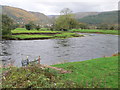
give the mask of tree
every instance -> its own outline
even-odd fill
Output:
[[[17,29],[15,28],[19,28],[20,25],[19,24],[15,24],[12,26],[12,30]]]
[[[98,28],[99,29],[104,29],[105,30],[109,29],[109,25],[105,23],[103,23],[99,25]]]
[[[79,22],[78,27],[82,29],[87,29],[88,27],[89,26],[85,23],[80,23]]]
[[[35,25],[32,21],[30,22],[29,23],[25,25],[25,28],[28,30],[34,29],[35,27]]]
[[[74,15],[73,15],[71,10],[68,8],[64,8],[66,9],[61,10],[60,14],[62,14],[56,19],[55,24],[55,29],[60,30],[64,30],[62,31],[66,30],[71,29],[76,27],[78,22],[77,21],[76,19],[75,21]]]
[[[59,12],[61,13],[59,14],[64,15],[68,15],[72,14],[72,12],[69,8],[65,8]]]
[[[32,28],[33,27],[29,24],[26,24],[25,27],[27,30],[31,30]]]
[[[39,30],[40,28],[39,24],[38,26],[37,24],[35,27],[36,30]]]
[[[11,35],[11,31],[13,28],[13,24],[14,26],[13,21],[13,20],[6,15],[2,15],[2,35]]]
[[[114,26],[112,26],[108,29],[113,30],[114,30]]]

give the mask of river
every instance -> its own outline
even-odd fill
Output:
[[[2,41],[0,45],[2,46],[2,51],[0,55],[2,58],[3,64],[10,63],[14,63],[15,66],[21,66],[21,61],[22,59],[26,59],[26,56],[28,56],[29,60],[33,60],[39,56],[41,57],[41,64],[46,64],[50,65],[55,64],[67,62],[73,62],[87,60],[91,59],[96,58],[107,56],[111,56],[113,54],[118,52],[118,35],[104,34],[99,34],[81,33],[85,35],[85,37],[79,37],[64,39],[55,39],[37,40],[6,40]]]

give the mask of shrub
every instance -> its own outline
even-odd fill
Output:
[[[38,25],[36,25],[35,29],[38,30],[40,29],[40,26]]]
[[[28,24],[26,24],[25,27],[27,30],[31,30],[32,29],[32,25]]]

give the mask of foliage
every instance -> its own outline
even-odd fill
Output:
[[[99,58],[85,61],[77,62],[63,63],[65,64],[51,65],[53,66],[63,68],[67,70],[69,70],[73,71],[73,72],[69,74],[66,74],[62,75],[61,73],[60,77],[63,77],[64,80],[71,80],[86,88],[118,88],[118,56],[115,56],[111,57]]]
[[[40,26],[38,25],[36,25],[35,28],[36,30],[40,30]]]
[[[21,25],[17,24],[15,24],[12,26],[12,30],[13,30],[19,27]]]
[[[77,27],[77,28],[86,29],[88,28],[88,25],[85,23],[79,23]]]
[[[25,29],[30,30],[35,28],[35,24],[33,22],[30,22],[24,26],[27,28]]]
[[[3,76],[4,78],[3,77],[3,82],[2,84],[3,88],[63,88],[61,87],[65,88],[72,87],[77,87],[77,85],[73,82],[69,80],[67,81],[62,80],[61,77],[58,76],[59,73],[56,71],[52,69],[44,68],[37,65],[33,65],[35,66],[29,66],[25,68],[26,67],[16,68],[18,67],[13,67],[9,68],[9,70],[7,74]]]
[[[99,23],[98,29],[108,30],[109,29],[109,25],[104,23],[100,24]]]
[[[26,24],[25,27],[27,30],[31,30],[32,28],[33,27],[29,24]]]
[[[13,28],[13,20],[6,15],[2,15],[2,34],[5,35],[11,35],[11,31]]]
[[[71,14],[72,11],[70,9],[67,8],[63,9],[60,13],[62,14],[56,19],[55,24],[55,29],[58,30],[64,30],[62,31],[74,28],[77,26],[77,22],[74,17],[72,13]]]

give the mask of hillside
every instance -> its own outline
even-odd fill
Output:
[[[44,24],[49,22],[49,18],[45,15],[41,13],[37,12],[31,12],[18,8],[7,6],[2,6],[3,15],[4,14],[6,14],[10,17],[16,22],[22,24],[24,24],[25,22],[25,24],[31,21],[35,22],[36,24],[43,23]]]
[[[80,22],[90,24],[99,24],[103,23],[112,24],[117,24],[118,22],[118,11],[111,11],[107,12],[80,12],[74,13],[76,19]],[[50,19],[54,19],[58,17],[60,15],[50,15],[48,16]]]
[[[74,14],[76,19],[79,19],[87,16],[94,15],[98,15],[100,13],[98,12],[79,12],[75,13],[72,14]],[[57,17],[59,17],[59,15],[48,15],[48,16],[52,23],[53,22],[54,22]]]
[[[79,12],[75,13],[72,14],[74,14],[76,19],[79,19],[87,16],[94,15],[98,15],[100,13],[98,12]],[[60,15],[48,15],[49,18],[54,19],[52,18],[56,18]]]
[[[25,24],[31,21],[35,22],[37,24],[44,24],[53,23],[55,19],[56,18],[60,15],[49,15],[47,16],[42,13],[36,12],[32,12],[28,11],[18,8],[7,6],[2,6],[2,8],[3,14],[7,14],[10,17],[16,22],[21,24]],[[99,24],[103,23],[112,24],[117,24],[118,20],[118,11],[110,11],[108,12],[83,12],[73,13],[75,14],[75,18],[80,22],[91,24]]]
[[[87,16],[94,15],[98,15],[100,13],[98,12],[77,12],[79,13],[75,13],[75,17],[78,19],[83,18]]]
[[[84,23],[93,24],[99,24],[103,23],[112,24],[117,24],[118,22],[118,11],[110,11],[108,12],[102,12],[97,15],[92,15],[81,18],[80,18],[77,20]]]

